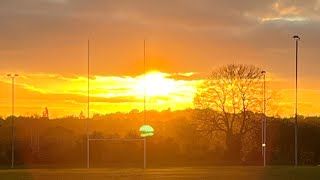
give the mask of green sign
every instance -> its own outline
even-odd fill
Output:
[[[140,136],[143,137],[149,137],[154,135],[154,130],[152,126],[148,125],[144,125],[142,126],[141,126],[139,130],[140,132]]]

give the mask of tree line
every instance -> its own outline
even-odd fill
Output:
[[[220,134],[206,136],[197,129],[197,114],[201,111],[206,111],[200,113],[215,114],[213,110],[188,109],[177,111],[147,111],[147,121],[155,130],[155,136],[147,138],[147,157],[149,166],[176,165],[174,166],[197,165],[258,165],[262,164],[261,145],[261,126],[254,129],[249,136],[242,139],[241,147],[238,147],[239,143],[235,142],[234,149],[228,149],[229,144],[225,145],[225,138]],[[15,152],[17,165],[25,167],[58,166],[85,167],[86,157],[86,147],[85,120],[74,117],[68,117],[57,119],[51,119],[35,117],[15,117],[16,141],[16,148]],[[96,167],[133,166],[141,167],[143,162],[143,141],[90,141],[91,166]],[[271,165],[289,165],[294,163],[294,118],[278,118],[268,117],[267,133],[267,163]],[[136,110],[129,113],[116,113],[104,115],[96,115],[90,119],[90,138],[139,138],[138,130],[143,122],[143,113]],[[299,121],[299,164],[312,165],[320,164],[320,143],[318,139],[320,135],[320,117],[304,117],[300,116]],[[11,116],[1,121],[0,136],[0,163],[2,167],[8,167],[11,161]]]

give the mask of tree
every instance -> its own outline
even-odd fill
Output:
[[[43,112],[43,118],[44,118],[48,119],[49,117],[49,112],[47,107],[46,106]]]
[[[261,69],[251,65],[228,65],[217,69],[212,72],[211,76],[200,85],[194,99],[194,104],[197,109],[195,116],[196,120],[197,129],[201,132],[207,135],[214,136],[224,135],[225,145],[226,149],[225,154],[227,158],[240,160],[243,137],[260,125],[261,114],[262,104],[262,85],[261,81],[262,73]]]
[[[79,119],[85,119],[86,117],[83,112],[82,110],[79,115]]]

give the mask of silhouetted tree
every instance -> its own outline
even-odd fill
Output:
[[[41,117],[46,118],[48,119],[49,117],[49,112],[47,107],[46,106],[43,112],[43,116]]]
[[[79,119],[85,119],[86,118],[82,110],[79,115]]]
[[[251,112],[261,112],[262,98],[262,84],[260,80],[262,76],[260,68],[249,65],[227,65],[213,71],[210,77],[200,85],[194,99],[194,104],[197,109],[196,114],[196,124],[199,131],[203,133],[214,137],[222,133],[224,134],[226,149],[226,157],[240,160],[242,143],[243,137],[261,124],[257,122],[261,117],[261,116]]]

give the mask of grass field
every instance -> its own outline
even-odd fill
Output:
[[[114,179],[119,179],[123,180],[132,179],[136,180],[141,179],[168,179],[172,180],[181,179],[203,179],[226,180],[263,180],[267,179],[274,180],[320,180],[320,167],[300,167],[296,168],[292,167],[265,167],[267,168],[259,167],[186,167],[184,168],[169,168],[147,169],[146,170],[140,169],[66,169],[27,169],[5,170],[0,170],[0,179],[3,180],[91,180]]]

